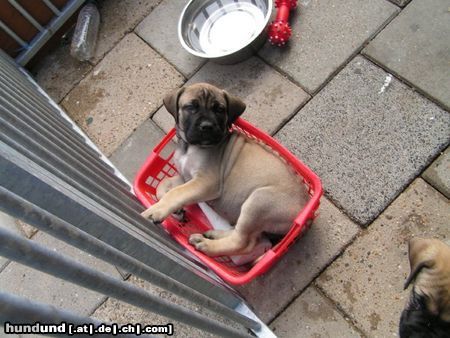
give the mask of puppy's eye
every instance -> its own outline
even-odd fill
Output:
[[[213,112],[220,114],[224,113],[225,111],[225,107],[222,105],[218,103],[215,103],[212,108]]]
[[[194,101],[194,102],[187,104],[184,106],[183,105],[183,109],[191,113],[193,113],[197,111],[198,110],[198,106],[199,106],[197,102]]]

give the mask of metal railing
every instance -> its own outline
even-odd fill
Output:
[[[38,32],[34,38],[29,42],[25,41],[15,33],[12,28],[7,26],[7,24],[0,20],[0,28],[15,41],[21,46],[21,51],[16,58],[16,62],[21,65],[26,65],[28,62],[52,36],[79,8],[83,4],[85,0],[71,0],[60,10],[49,0],[41,0],[50,10],[55,15],[46,26],[42,26],[20,3],[19,1],[13,0],[8,0],[9,4],[15,8]]]
[[[217,335],[235,337],[248,337],[248,329],[258,336],[273,337],[273,333],[257,318],[240,296],[205,267],[177,245],[161,228],[139,216],[143,208],[130,191],[130,186],[123,177],[55,103],[40,88],[26,72],[4,53],[0,51],[0,210],[84,251],[188,300],[240,326],[240,330],[206,316],[152,295],[142,289],[112,277],[48,249],[34,241],[23,238],[0,228],[0,255],[25,265],[147,310]],[[32,323],[40,321],[48,322],[99,323],[91,319],[80,317],[62,310],[4,293],[0,292],[0,323],[11,322]]]

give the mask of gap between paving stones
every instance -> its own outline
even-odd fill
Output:
[[[366,333],[361,329],[360,329],[349,315],[337,304],[335,302],[332,298],[328,297],[328,295],[327,294],[323,292],[322,288],[321,288],[314,282],[313,286],[314,286],[317,292],[328,301],[329,301],[340,315],[348,322],[349,322],[352,327],[363,337],[367,337]],[[358,236],[355,236],[355,240],[356,238]]]
[[[271,68],[281,76],[291,82],[296,86],[303,90],[306,93],[310,96],[310,99],[309,99],[305,102],[303,106],[312,98],[317,94],[313,94],[311,93],[298,82],[293,77],[286,73],[278,67],[275,66],[270,64],[257,53],[256,52],[253,56],[269,67]],[[281,48],[279,47],[272,47],[275,48]]]
[[[424,171],[420,174],[421,178],[436,190],[444,197],[448,199],[447,195],[436,186],[436,182],[432,182],[425,174],[425,172],[433,166],[435,162],[436,161],[448,151],[450,152],[450,145],[443,150],[442,150],[428,167],[424,169]]]
[[[358,220],[349,215],[341,205],[328,194],[325,191],[324,194],[331,203],[348,217],[362,228],[367,228],[396,200],[401,193],[405,191],[414,179],[421,176],[430,165],[450,146],[450,142],[444,146],[443,150],[437,153],[434,157],[430,158],[428,163],[425,164],[424,169],[401,189],[397,192],[389,204],[387,204],[376,218],[369,224],[365,227],[360,224]],[[419,95],[435,104],[446,112],[450,112],[446,108],[432,100],[426,95],[411,84],[407,82],[402,78],[386,69],[369,58],[365,54],[359,53],[351,58],[338,72],[332,74],[334,75],[327,80],[326,85],[356,57],[359,56],[371,63],[376,67],[393,75],[398,80]],[[300,109],[284,122],[280,124],[278,129],[271,135],[275,137],[279,131],[293,119],[301,109],[302,109],[317,95],[327,86],[323,85],[316,93],[312,94],[310,98],[302,105]],[[276,70],[282,75],[285,76],[280,70]],[[298,85],[295,81],[294,84]]]
[[[386,0],[388,1],[399,8],[400,9],[402,10],[403,8],[407,6],[408,5],[401,7],[397,2],[396,4],[395,0]]]
[[[342,248],[334,258],[320,270],[308,284],[295,295],[293,297],[290,302],[285,305],[281,310],[277,312],[275,316],[268,323],[269,325],[273,323],[276,319],[280,317],[286,309],[290,307],[304,292],[308,288],[313,286],[326,298],[332,303],[337,310],[344,318],[348,318],[351,324],[358,332],[363,334],[364,338],[368,335],[358,327],[355,323],[351,316],[328,295],[316,282],[316,281],[325,270],[344,254],[348,247],[349,247],[359,238],[363,236],[368,232],[370,227],[380,216],[377,216],[370,224],[365,227],[363,227],[358,224],[361,229],[347,244],[342,247]],[[423,181],[434,190],[447,199],[447,197],[434,187],[425,180]],[[389,204],[386,208],[395,202],[398,198],[400,194],[399,193]],[[332,201],[328,198],[327,200],[332,203]],[[385,209],[379,214],[381,215],[385,210]],[[343,212],[347,217],[349,216]],[[420,176],[419,174],[415,179]],[[408,184],[405,189],[410,185]],[[342,211],[338,206],[337,208]]]
[[[313,285],[315,286],[317,291],[333,305],[337,312],[343,316],[357,332],[361,334],[362,337],[369,337],[362,329],[358,327],[353,318],[326,293],[320,286],[315,283]]]
[[[315,286],[319,292],[333,304],[339,313],[340,313],[346,318],[348,318],[354,328],[356,328],[358,332],[362,332],[364,337],[369,337],[369,335],[360,328],[359,328],[350,314],[345,311],[343,307],[338,304],[320,285],[315,282],[325,270],[344,254],[348,247],[350,247],[355,241],[364,236],[369,232],[372,224],[375,223],[380,216],[378,216],[365,228],[354,236],[348,244],[344,249],[340,251],[339,255],[334,258],[332,262],[330,262],[310,284]],[[444,197],[445,199],[449,199],[433,186],[424,180],[425,184],[429,186],[433,190]],[[397,195],[391,202],[380,214],[380,215],[390,206],[399,199]],[[276,316],[278,317],[284,310],[284,309]],[[286,308],[290,306],[291,302],[286,307]],[[420,175],[415,178],[420,178]],[[409,184],[405,189],[411,185]],[[398,318],[400,320],[400,313]],[[298,296],[294,297],[298,299]],[[302,289],[302,294],[304,291]]]
[[[172,66],[177,72],[181,74],[184,80],[184,82],[182,86],[190,79],[188,78],[186,78],[183,74],[177,67],[177,66],[172,63],[163,55],[149,43],[146,41],[138,34],[137,34],[134,29],[133,31],[129,33],[133,33],[136,36],[143,42],[147,45],[157,54],[164,60]],[[203,64],[195,71],[191,77],[195,75],[205,64]],[[161,106],[157,109],[159,110]],[[155,111],[152,115],[154,115]],[[180,88],[182,87],[177,87]]]
[[[108,54],[120,43],[127,34],[132,33],[136,34],[135,33],[134,31],[139,24],[158,6],[160,5],[163,0],[159,0],[151,10],[147,13],[145,15],[142,19],[133,26],[124,31],[123,34],[124,34],[121,39],[119,39],[116,43],[112,44],[110,48],[104,53],[104,55],[95,62],[91,60],[87,61],[87,62],[93,66],[93,68],[103,60],[106,56]],[[101,13],[100,14],[100,20],[102,20]],[[108,1],[110,0],[105,0]]]
[[[296,293],[288,303],[278,311],[268,323],[269,325],[273,323],[288,307],[292,305],[297,298],[303,294],[305,290],[312,286],[315,286],[315,282],[318,277],[331,265],[332,265],[335,260],[342,256],[348,247],[352,245],[357,238],[364,232],[368,229],[363,228],[358,224],[360,231],[355,234],[347,243],[343,245],[337,254],[330,260],[328,264],[325,264],[321,270],[317,272],[308,284],[307,284],[297,293]],[[332,204],[334,205],[329,199],[324,196],[321,198],[324,198]],[[348,216],[344,212],[343,213],[347,218]],[[336,208],[342,212],[342,210],[337,207]],[[314,221],[312,225],[314,227]],[[336,305],[333,301],[331,302]],[[320,206],[319,209],[320,211]]]
[[[3,267],[0,268],[0,274],[6,269],[11,262],[11,260],[10,260],[6,262]]]
[[[366,55],[362,53],[363,49],[383,30],[401,13],[403,9],[396,4],[390,1],[400,9],[398,12],[394,13],[391,17],[387,19],[385,23],[379,27],[379,29],[360,46],[354,53],[331,74],[315,92],[310,92],[299,83],[292,77],[283,71],[278,67],[270,64],[257,54],[254,55],[259,58],[263,62],[270,67],[272,67],[274,70],[297,86],[310,95],[310,97],[297,112],[296,112],[287,120],[283,123],[281,123],[279,127],[273,134],[274,137],[287,123],[289,123],[302,108],[307,105],[310,100],[311,100],[325,88],[328,84],[332,80],[357,56],[365,57]],[[415,90],[415,88],[408,84],[408,86]],[[403,82],[400,78],[398,79]],[[382,66],[381,68],[385,70]]]
[[[299,87],[312,97],[316,96],[330,81],[352,61],[356,56],[361,55],[362,50],[383,30],[402,12],[403,8],[399,7],[399,11],[394,13],[374,32],[372,36],[368,37],[340,66],[336,68],[322,84],[314,91],[310,91],[305,88],[297,81],[291,76],[286,73],[276,65],[272,65],[267,62],[257,53],[254,55],[259,58],[265,63],[293,83]]]
[[[382,69],[392,75],[398,80],[417,93],[422,96],[426,99],[432,102],[440,108],[445,111],[449,113],[450,113],[450,112],[449,108],[448,108],[436,99],[428,94],[427,92],[415,86],[415,85],[404,78],[396,72],[392,70],[383,64],[378,62],[367,54],[363,53],[359,54],[373,64],[378,67]]]
[[[92,66],[92,69],[82,76],[70,89],[58,102],[57,102],[59,106],[61,102],[70,94],[73,89],[79,85],[81,81],[87,77],[90,73],[94,71],[94,69],[112,50],[125,38],[127,34],[131,33],[135,34],[135,30],[138,25],[160,4],[163,0],[159,0],[155,6],[150,10],[142,20],[138,22],[133,26],[125,31],[123,37],[120,39],[115,43],[110,46],[112,47],[108,49],[101,58],[98,59],[96,63],[90,60],[83,62]],[[70,48],[70,44],[66,46],[66,48]],[[101,16],[99,20],[102,20]],[[158,53],[158,55],[163,56]],[[162,59],[166,60],[168,62],[165,58]],[[178,68],[177,71],[179,72]]]
[[[178,71],[184,78],[186,80],[185,83],[191,78],[195,76],[200,70],[200,69],[204,67],[208,61],[206,61],[199,65],[197,69],[194,70],[190,77],[186,77],[182,71],[174,64],[170,61],[162,54],[160,53],[158,49],[153,46],[152,45],[152,44],[143,39],[135,30],[131,31],[136,35],[153,50],[162,58]],[[158,110],[160,109],[159,107]]]

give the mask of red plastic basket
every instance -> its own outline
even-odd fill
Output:
[[[250,138],[261,140],[287,161],[302,178],[308,189],[310,199],[297,216],[289,232],[284,236],[282,240],[269,250],[253,265],[236,266],[229,257],[210,257],[198,251],[187,242],[191,233],[202,233],[212,228],[206,217],[197,205],[193,205],[186,208],[188,222],[181,223],[172,217],[167,218],[163,223],[168,232],[183,246],[195,255],[225,281],[231,284],[239,285],[247,283],[258,276],[268,271],[271,266],[281,258],[298,237],[305,232],[315,217],[323,191],[320,180],[315,173],[269,135],[255,127],[240,117],[232,128],[244,134]],[[172,129],[153,150],[137,174],[134,183],[134,190],[137,197],[147,208],[157,201],[156,190],[160,182],[167,176],[174,176],[177,172],[173,162],[173,151],[165,159],[162,154],[175,135],[175,129]]]

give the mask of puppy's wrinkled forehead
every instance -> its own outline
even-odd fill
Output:
[[[190,86],[186,88],[180,97],[178,103],[179,107],[183,107],[183,105],[195,103],[201,106],[208,108],[217,103],[226,106],[227,102],[223,91],[211,85],[207,84],[196,84]]]

